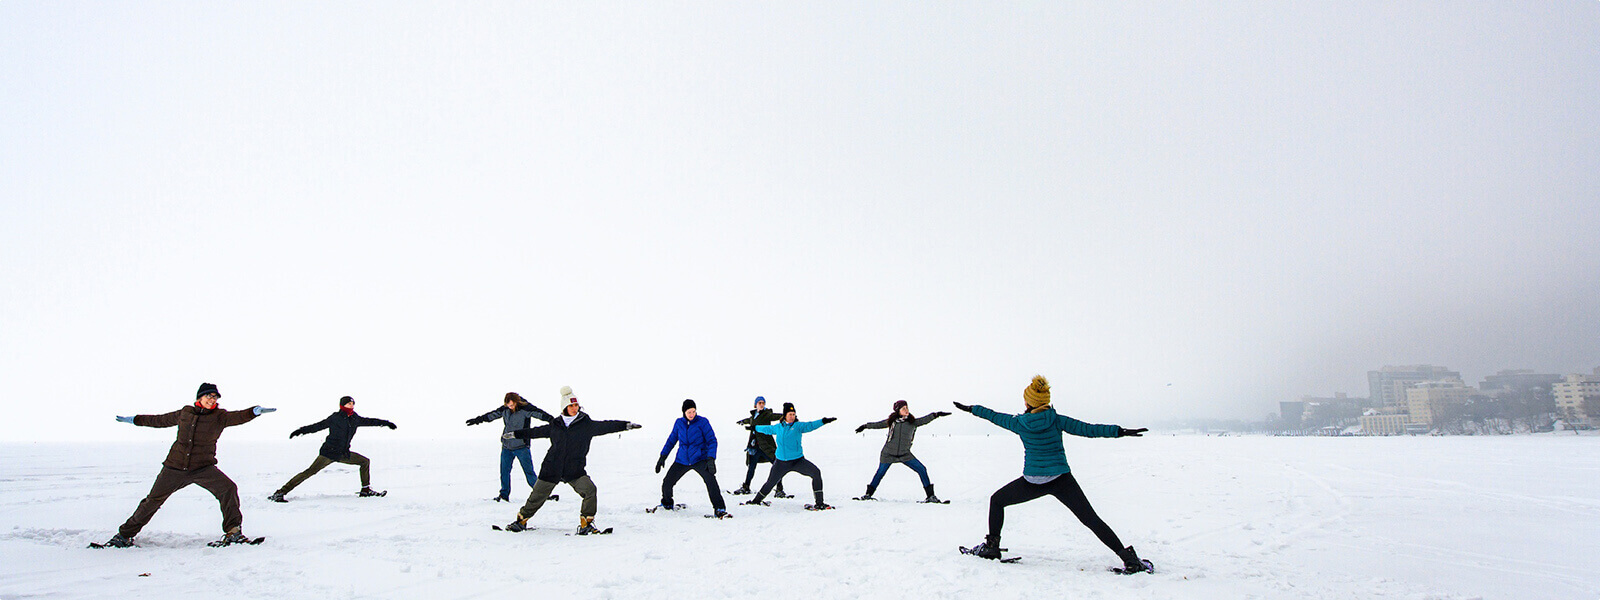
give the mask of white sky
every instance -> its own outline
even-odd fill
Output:
[[[877,419],[899,397],[926,413],[959,399],[1013,411],[1034,372],[1051,377],[1063,413],[1131,426],[1172,417],[1259,417],[1301,394],[1366,393],[1365,371],[1387,364],[1444,363],[1473,382],[1504,367],[1588,373],[1600,355],[1600,2],[1333,3],[1071,6],[1066,3],[521,3],[0,3],[0,394],[0,439],[146,438],[111,415],[167,412],[189,401],[201,380],[221,385],[225,406],[276,405],[275,423],[229,435],[276,438],[333,410],[339,395],[357,396],[361,413],[396,420],[403,435],[480,435],[459,425],[512,389],[549,408],[560,385],[572,385],[592,415],[665,426],[686,396],[716,421],[740,416],[755,395],[798,403],[803,418]]]

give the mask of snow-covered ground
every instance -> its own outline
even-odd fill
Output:
[[[874,470],[881,434],[855,436],[842,424],[807,436],[808,456],[823,469],[833,512],[802,511],[807,494],[763,508],[732,506],[732,521],[703,519],[710,506],[693,473],[678,485],[677,500],[692,507],[680,513],[644,514],[658,497],[660,478],[651,470],[666,431],[660,426],[596,439],[589,469],[600,490],[599,525],[617,529],[613,536],[572,538],[579,503],[569,487],[533,519],[536,530],[514,535],[489,530],[512,519],[515,506],[486,501],[497,489],[497,440],[425,443],[388,440],[369,432],[356,438],[355,448],[373,459],[375,486],[389,490],[388,498],[357,499],[355,468],[336,464],[295,491],[289,504],[268,503],[264,497],[314,458],[317,441],[221,442],[221,467],[242,486],[246,533],[269,537],[262,546],[211,549],[221,519],[214,499],[195,486],[177,493],[139,537],[138,550],[85,550],[110,536],[149,488],[172,433],[152,430],[150,443],[108,445],[0,444],[0,598],[148,597],[400,597],[751,598],[1413,598],[1600,598],[1600,437],[1557,434],[1495,437],[1319,438],[1164,436],[1116,440],[1068,439],[1069,459],[1092,502],[1121,537],[1158,565],[1158,574],[1123,577],[1105,571],[1116,559],[1058,503],[1048,497],[1008,511],[1005,545],[1024,562],[1003,564],[960,555],[955,548],[982,540],[989,493],[1020,473],[1020,446],[1013,436],[940,436],[937,422],[920,432],[916,448],[949,506],[915,504],[922,494],[912,471],[895,466],[872,503],[853,502]],[[719,475],[725,490],[737,486],[744,470],[736,452],[724,449]],[[735,449],[742,439],[734,425],[717,426]],[[805,490],[805,479],[791,475],[790,490]],[[523,498],[528,487],[517,480],[512,496]]]

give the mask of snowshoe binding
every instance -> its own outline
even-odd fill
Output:
[[[812,511],[831,510],[835,508],[834,506],[824,503],[820,503],[818,504],[807,504],[804,506],[805,510]]]
[[[919,503],[949,504],[949,501],[938,498],[934,492],[934,487],[932,484],[925,486],[926,498]]]
[[[659,510],[674,511],[687,508],[687,504],[676,504],[670,505],[663,504],[645,509],[645,512],[650,513],[654,513]]]
[[[378,491],[374,490],[369,487],[363,487],[358,493],[358,497],[382,497],[387,495],[387,491]]]
[[[787,493],[780,489],[774,492],[773,498],[783,499],[787,499],[794,498],[795,496]]]
[[[103,544],[99,543],[90,543],[87,547],[96,549],[111,548],[121,548],[138,547],[132,538],[124,537],[120,533],[115,535]]]
[[[735,490],[728,492],[731,495],[749,495],[753,493],[751,489],[747,485],[743,485]]]
[[[613,529],[609,528],[602,530],[594,526],[592,517],[580,517],[580,527],[573,533],[580,536],[595,535],[602,535],[612,533]]]
[[[860,496],[852,498],[852,500],[859,501],[873,501],[877,499],[873,497],[876,487],[875,485],[868,485],[864,494]]]
[[[492,529],[498,531],[504,531],[516,533],[530,529],[526,524],[528,519],[519,516],[514,521],[504,526],[504,527],[496,525],[492,526]]]
[[[284,503],[288,502],[282,493],[275,493],[267,497],[268,500],[273,502],[280,503]]]
[[[510,500],[508,496],[497,496],[489,500],[497,502],[509,502]]]
[[[769,506],[771,505],[770,501],[767,501],[755,499],[740,503],[742,505],[750,505]]]
[[[704,514],[705,518],[709,518],[724,519],[732,518],[732,515],[723,509],[716,509],[714,513],[705,515]]]
[[[1150,561],[1139,558],[1132,546],[1127,546],[1123,551],[1118,553],[1119,557],[1124,561],[1124,566],[1110,568],[1112,572],[1123,575],[1130,575],[1142,572],[1155,573],[1154,565]]]
[[[984,542],[970,548],[963,546],[959,548],[961,553],[991,560],[1000,560],[1003,562],[1016,562],[1021,557],[1015,557],[1008,559],[1001,559],[1002,553],[1007,549],[999,547],[999,537],[990,535],[985,537]]]
[[[222,547],[241,544],[254,545],[258,545],[264,541],[265,537],[251,538],[244,535],[237,529],[224,535],[221,539],[208,543],[209,547]]]

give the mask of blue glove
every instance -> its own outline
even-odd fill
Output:
[[[116,421],[130,424],[134,424],[134,417],[130,416],[115,416]]]
[[[257,406],[252,408],[253,413],[257,416],[267,413],[273,412],[278,409],[272,408],[266,408],[259,406]]]

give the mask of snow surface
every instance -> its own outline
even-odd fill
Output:
[[[126,444],[0,443],[0,598],[171,597],[306,598],[512,597],[519,594],[581,598],[1392,598],[1600,598],[1600,437],[1562,434],[1489,437],[1319,438],[1164,436],[1116,440],[1067,438],[1068,458],[1093,504],[1119,535],[1159,567],[1159,574],[1124,577],[1104,571],[1117,560],[1059,504],[1049,497],[1008,510],[1004,544],[1024,562],[1007,565],[957,554],[956,546],[978,543],[985,531],[988,494],[1020,473],[1021,447],[1012,435],[939,436],[937,422],[921,431],[915,448],[950,506],[924,505],[914,472],[894,466],[872,503],[853,502],[874,470],[881,434],[849,435],[843,424],[806,436],[807,455],[823,469],[832,512],[805,512],[808,494],[763,508],[730,505],[736,519],[711,521],[703,486],[692,472],[679,483],[675,499],[692,507],[679,513],[644,514],[658,498],[660,478],[652,469],[666,430],[656,427],[596,439],[589,466],[600,492],[599,526],[617,528],[613,536],[573,537],[579,500],[568,486],[531,521],[538,529],[517,535],[489,530],[511,520],[516,506],[486,501],[497,489],[498,441],[411,442],[360,435],[354,449],[372,458],[375,487],[389,490],[388,498],[357,499],[355,467],[335,464],[300,487],[281,506],[263,498],[312,461],[319,441],[221,442],[221,467],[241,485],[246,533],[269,538],[261,547],[206,548],[220,534],[217,502],[196,486],[174,495],[129,550],[89,550],[85,545],[106,540],[147,491],[171,440],[171,430],[151,431],[151,442]],[[736,488],[743,473],[737,427],[717,422],[725,441],[719,475],[724,489]],[[791,475],[789,489],[806,491],[805,479]],[[525,497],[526,483],[514,481],[513,497]]]

